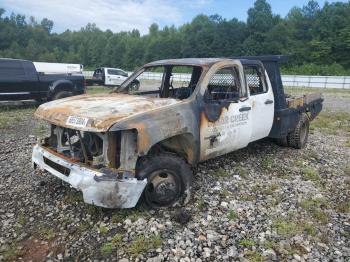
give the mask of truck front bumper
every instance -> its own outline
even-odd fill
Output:
[[[133,208],[137,203],[147,183],[146,179],[142,180],[138,180],[135,178],[127,178],[119,179],[116,177],[112,177],[106,174],[69,161],[56,155],[46,148],[36,144],[33,148],[32,159],[33,167],[48,171],[48,172],[66,182],[83,193],[84,202],[107,208]]]

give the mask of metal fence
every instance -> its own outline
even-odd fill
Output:
[[[329,88],[346,89],[350,89],[350,76],[318,76],[296,75],[282,75],[282,81],[284,86],[292,87],[315,88]],[[162,73],[149,72],[142,74],[142,79],[157,80],[162,80]],[[181,73],[173,73],[174,81],[178,81],[180,82],[184,81],[188,82],[191,78],[191,74]],[[93,71],[84,71],[83,73],[86,78],[91,78],[93,74]],[[129,76],[133,72],[128,72]]]

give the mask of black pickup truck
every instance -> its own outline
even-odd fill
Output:
[[[85,81],[84,76],[80,75],[56,74],[42,74],[37,72],[33,62],[25,60],[9,59],[0,58],[0,101],[15,100],[21,100],[34,99],[38,101],[47,100],[54,100],[66,97],[85,93]]]

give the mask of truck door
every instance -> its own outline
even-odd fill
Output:
[[[29,99],[33,97],[33,92],[38,91],[35,89],[37,82],[37,78],[27,75],[25,69],[26,61],[23,62],[19,60],[4,60],[6,59],[0,61],[0,100],[14,100]]]
[[[268,76],[262,66],[258,65],[245,65],[244,69],[246,80],[247,85],[249,89],[251,102],[252,102],[252,134],[251,141],[258,140],[268,136],[272,127],[274,115],[274,98],[272,88]]]
[[[231,62],[228,66],[212,68],[207,74],[208,79],[208,84],[204,92],[204,99],[200,117],[200,132],[201,150],[200,155],[201,160],[205,160],[217,156],[225,154],[237,149],[247,146],[250,141],[252,129],[252,105],[247,93],[242,66]]]
[[[121,70],[115,69],[106,69],[106,85],[119,85],[125,81],[123,80],[127,79],[121,74]]]

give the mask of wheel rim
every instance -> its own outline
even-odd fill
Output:
[[[150,178],[145,190],[145,197],[147,202],[153,206],[160,207],[164,206],[168,206],[172,204],[180,197],[181,191],[181,184],[177,175],[173,172],[164,168],[163,170],[159,170],[151,173]]]

